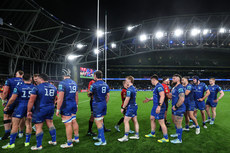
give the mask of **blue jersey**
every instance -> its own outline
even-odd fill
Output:
[[[179,94],[184,93],[185,93],[184,87],[180,84],[179,85],[173,88],[172,91],[172,106],[176,105],[179,99]],[[180,107],[185,104],[183,103]]]
[[[109,87],[104,81],[100,80],[98,81],[97,81],[93,84],[92,84],[90,88],[90,92],[94,93],[93,94],[93,102],[106,102],[106,98],[105,98],[107,94],[108,92],[109,94],[110,89],[109,91]]]
[[[129,87],[126,92],[126,97],[130,97],[130,99],[128,105],[132,105],[130,106],[136,105],[136,92],[137,92],[135,87],[133,85]]]
[[[31,93],[33,88],[34,88],[34,85],[32,84],[27,84],[23,82],[21,84],[14,88],[13,94],[14,94],[18,95],[17,100],[18,100],[18,104],[21,105],[25,105],[27,106],[30,96]]]
[[[199,99],[204,97],[205,90],[206,92],[208,90],[208,86],[204,83],[201,82],[199,85],[193,85],[194,96],[194,100],[197,101]]]
[[[7,98],[8,99],[10,99],[11,95],[12,96],[14,88],[18,85],[20,85],[22,82],[22,78],[16,77],[15,78],[11,78],[7,80],[6,79],[5,86],[8,86],[9,88],[9,94]]]
[[[76,82],[70,79],[66,79],[62,81],[61,81],[58,86],[58,91],[60,92],[64,92],[64,95],[63,104],[68,103],[75,103],[76,105],[76,99],[75,101],[76,93],[77,91],[78,93],[78,88],[76,83],[74,83]]]
[[[209,85],[208,88],[210,92],[210,95],[209,95],[207,100],[210,101],[216,100],[217,98],[218,91],[219,92],[222,90],[221,87],[220,87],[217,85],[212,85],[214,86]]]
[[[188,84],[188,85],[184,87],[186,92],[186,90],[190,91],[189,95],[185,96],[185,100],[184,103],[189,103],[195,100],[194,99],[193,95],[194,97],[193,92],[193,86],[190,84]]]
[[[57,90],[56,87],[47,82],[43,82],[45,83],[42,83],[34,87],[31,93],[31,94],[36,95],[37,95],[36,101],[34,106],[35,112],[39,112],[44,109],[45,110],[54,109],[54,101],[57,94]]]
[[[160,99],[160,94],[158,93],[163,92],[164,92],[164,89],[162,84],[158,83],[155,87],[153,93],[153,104],[155,107],[158,106]],[[165,105],[165,103],[162,104]]]

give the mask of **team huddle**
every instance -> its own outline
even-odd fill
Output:
[[[61,116],[63,122],[65,126],[66,130],[67,143],[59,145],[63,148],[73,147],[73,143],[79,143],[79,127],[76,118],[76,114],[78,110],[78,87],[76,83],[70,79],[71,73],[69,69],[62,69],[63,80],[59,83],[58,88],[48,82],[48,76],[45,74],[40,74],[36,76],[35,84],[32,84],[32,79],[31,75],[18,71],[15,78],[8,79],[5,84],[2,99],[4,110],[4,123],[5,133],[2,139],[7,139],[10,135],[10,142],[1,148],[6,149],[15,148],[15,143],[16,137],[23,137],[23,130],[26,125],[26,136],[25,147],[29,147],[32,130],[32,124],[35,125],[37,145],[31,147],[31,150],[42,150],[43,128],[44,121],[46,123],[52,140],[47,143],[51,145],[57,145],[56,138],[56,130],[53,121],[53,116],[55,112],[55,103],[56,105],[56,116]],[[207,128],[206,123],[214,124],[216,113],[216,108],[218,101],[225,95],[219,86],[215,84],[215,78],[209,80],[210,85],[208,86],[200,81],[198,76],[194,76],[191,85],[188,78],[175,74],[172,78],[172,87],[170,87],[170,82],[168,77],[163,78],[162,85],[157,75],[151,76],[151,82],[154,87],[152,98],[144,98],[143,104],[153,100],[153,106],[150,114],[151,132],[144,137],[151,138],[156,137],[156,119],[160,125],[160,128],[163,134],[163,138],[158,140],[159,144],[169,142],[167,126],[169,124],[167,120],[168,100],[170,99],[172,103],[172,120],[175,125],[176,133],[169,135],[176,139],[169,141],[172,143],[182,143],[182,131],[189,131],[189,128],[196,128],[196,134],[200,134],[200,127],[197,120],[197,110],[199,109],[202,116],[203,128]],[[107,112],[107,104],[110,98],[110,91],[109,87],[103,80],[103,75],[101,71],[96,71],[94,74],[94,81],[89,84],[88,96],[91,98],[91,116],[89,122],[89,127],[88,134],[92,136],[95,141],[94,145],[99,146],[107,144],[104,133],[111,131],[105,128],[104,123],[104,118]],[[119,127],[121,123],[124,123],[125,133],[123,137],[117,140],[123,142],[133,139],[139,139],[139,126],[137,118],[137,114],[138,106],[136,102],[137,89],[134,86],[134,78],[129,75],[123,83],[124,88],[121,93],[122,100],[121,113],[125,114],[119,121],[115,127],[116,131],[120,131]],[[92,132],[92,126],[94,120],[98,130],[97,135]],[[129,121],[132,120],[134,124],[135,132],[130,129]],[[182,128],[182,120],[185,115],[185,128]],[[193,121],[193,125],[189,126],[190,119]],[[208,115],[208,119],[206,121],[205,109]],[[212,111],[212,119],[210,112],[210,107]],[[219,97],[216,96],[220,93]],[[133,133],[135,134],[129,137]],[[74,139],[72,136],[74,133]],[[207,99],[205,104],[206,97]]]

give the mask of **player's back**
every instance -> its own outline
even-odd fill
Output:
[[[127,97],[131,97],[130,98],[128,105],[136,105],[136,92],[137,92],[135,87],[133,85],[128,88],[126,93]]]
[[[160,96],[159,92],[164,91],[164,88],[162,84],[158,83],[155,87],[153,91],[153,102],[154,106],[158,106],[159,100],[160,100]],[[165,104],[164,102],[163,105]]]
[[[16,77],[13,78],[9,78],[7,81],[6,79],[5,86],[9,86],[10,91],[9,92],[8,98],[10,98],[12,95],[14,88],[22,83],[22,78]]]
[[[176,105],[179,99],[179,94],[181,93],[185,93],[184,88],[180,83],[179,85],[173,88],[172,93],[172,104],[173,106]],[[181,104],[184,105],[184,104],[185,103]]]
[[[60,91],[64,91],[64,101],[62,102],[66,103],[64,102],[72,103],[76,103],[76,98],[75,100],[76,94],[76,93],[78,90],[78,88],[76,82],[71,79],[67,79],[63,80],[61,83],[60,81],[59,88],[61,84],[63,86],[61,87],[65,90],[58,90]]]
[[[210,101],[216,100],[217,98],[217,96],[218,92],[222,90],[221,87],[220,87],[217,85],[212,85],[214,86],[209,85],[208,88],[210,92],[210,95],[209,95],[207,100]]]
[[[93,94],[93,101],[96,102],[106,102],[106,96],[109,91],[109,87],[104,81],[100,80],[98,82],[97,80],[94,84],[93,83],[91,87],[91,91]]]
[[[57,90],[56,87],[47,82],[43,83],[42,83],[35,87],[34,88],[32,92],[32,94],[34,94],[33,92],[36,92],[37,98],[35,106],[36,111],[37,110],[46,109],[50,109],[54,108],[54,101],[57,94]]]
[[[17,86],[14,90],[14,91],[13,93],[18,95],[18,99],[19,105],[27,105],[30,97],[31,92],[34,86],[33,84],[27,84],[23,82],[22,83],[22,84]]]

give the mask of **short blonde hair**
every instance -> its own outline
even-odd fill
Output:
[[[132,76],[127,76],[126,78],[132,82],[130,83],[134,83],[134,77]]]

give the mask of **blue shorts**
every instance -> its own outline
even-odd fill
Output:
[[[156,114],[156,112],[157,106],[153,106],[151,113],[152,114],[150,115],[155,117],[155,119],[160,120],[160,119],[164,119],[165,116],[166,106],[161,107],[160,113],[158,114]]]
[[[13,115],[11,116],[18,118],[28,117],[27,116],[27,105],[23,104],[25,105],[22,104],[22,105],[19,104],[14,110]]]
[[[93,114],[94,118],[99,118],[106,115],[107,111],[107,103],[105,102],[94,102],[92,103],[93,109]]]
[[[217,107],[218,102],[211,101],[207,100],[206,103],[206,105],[208,105],[212,107]]]
[[[135,105],[128,105],[125,115],[125,116],[129,117],[133,117],[137,116],[137,111],[138,107],[136,103]]]
[[[194,111],[195,109],[195,101],[190,101],[192,102],[187,102],[185,103],[186,109],[186,111]]]
[[[42,109],[38,112],[37,113],[35,109],[35,111],[32,115],[32,122],[36,124],[41,123],[42,123],[46,120],[53,120],[54,110],[55,109]]]
[[[181,106],[176,110],[174,111],[172,108],[172,113],[174,116],[178,116],[183,117],[185,112],[186,112],[186,108],[184,104]]]
[[[202,110],[200,111],[205,110],[205,102],[204,101],[200,102],[201,101],[195,101],[195,108],[200,110]]]
[[[63,108],[61,106],[60,113],[61,115],[68,116],[72,116],[72,114],[75,114],[76,116],[77,109],[76,102],[74,105],[70,105],[66,106]]]

